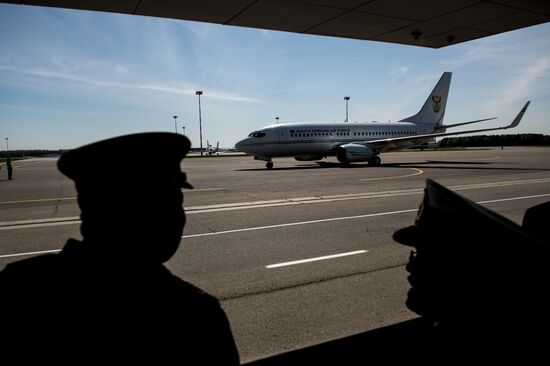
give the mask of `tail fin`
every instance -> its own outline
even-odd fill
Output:
[[[420,124],[427,124],[435,126],[441,125],[443,122],[444,115],[452,74],[451,72],[444,72],[433,90],[427,99],[420,111],[416,115],[406,118],[400,121],[409,122]]]

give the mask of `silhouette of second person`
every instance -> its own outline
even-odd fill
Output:
[[[433,324],[431,339],[418,341],[431,352],[438,350],[451,354],[492,356],[504,360],[511,355],[538,355],[546,353],[547,343],[541,334],[546,334],[550,328],[550,292],[547,287],[550,276],[550,244],[547,224],[550,211],[548,203],[529,209],[521,226],[490,210],[455,193],[428,178],[423,201],[414,225],[395,231],[394,238],[397,242],[414,247],[408,265],[410,288],[406,306]]]
[[[189,150],[190,142],[185,136],[169,133],[142,133],[113,138],[88,145],[65,153],[58,162],[59,171],[75,181],[81,213],[83,241],[69,239],[60,253],[44,255],[9,264],[0,274],[1,311],[6,320],[2,322],[2,341],[6,349],[31,348],[49,349],[59,358],[59,349],[77,353],[85,360],[113,360],[167,362],[171,360],[184,365],[239,365],[239,357],[227,318],[217,299],[174,275],[163,265],[178,249],[185,223],[182,188],[192,188],[180,168],[181,161]],[[153,175],[142,168],[153,164],[157,167]],[[49,358],[46,351],[41,357]]]

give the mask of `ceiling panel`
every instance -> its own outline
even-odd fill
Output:
[[[263,28],[296,32],[304,32],[312,27],[338,16],[346,12],[346,10],[293,1],[275,0],[259,0],[243,12],[234,18],[229,24],[242,26]]]
[[[487,3],[483,3],[470,7],[437,17],[437,21],[442,24],[445,24],[449,26],[467,27],[473,25],[495,20],[509,15],[518,14],[521,10],[496,4]]]
[[[60,0],[6,1],[2,2],[113,12],[198,21],[284,31],[388,42],[437,48],[550,21],[550,0],[455,0],[451,1],[433,0],[251,0],[120,0],[113,1],[101,0]],[[418,35],[413,37],[413,31],[417,31]]]
[[[300,2],[308,4],[313,4],[317,5],[330,7],[343,9],[352,10],[370,1],[364,0],[299,0],[296,2]]]
[[[135,14],[141,15],[199,21],[225,24],[256,1],[251,0],[236,0],[226,1],[212,0],[190,1],[160,0],[141,0]]]
[[[407,19],[412,19],[421,21],[426,20],[480,3],[480,0],[455,0],[451,1],[431,0],[397,1],[376,0],[356,9],[359,11],[376,14]]]
[[[139,0],[119,0],[115,1],[97,0],[77,0],[73,1],[69,0],[33,0],[29,1],[1,1],[5,2],[29,5],[46,6],[64,8],[68,8],[86,10],[94,10],[99,11],[132,14],[134,10],[139,2]]]
[[[521,1],[515,0],[493,0],[490,2],[499,4],[517,8],[518,9],[527,10],[532,12],[536,12],[550,16],[550,5],[548,0],[519,0]]]
[[[413,24],[413,21],[377,15],[368,14],[360,12],[350,12],[316,27],[311,28],[309,32],[314,34],[363,39],[370,39],[378,35],[389,32],[397,28],[401,28]]]
[[[403,28],[375,37],[375,40],[385,42],[422,46],[438,48],[462,42],[468,39],[475,39],[486,36],[491,34],[484,31],[455,28],[450,30],[446,25],[433,21],[426,21]],[[413,36],[414,32],[417,32],[416,37]]]
[[[493,34],[496,34],[517,29],[531,26],[537,24],[543,23],[548,21],[548,16],[540,14],[527,12],[521,12],[509,16],[478,24],[471,26],[470,28],[476,29],[489,32]]]

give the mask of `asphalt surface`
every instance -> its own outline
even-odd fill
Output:
[[[333,158],[321,165],[292,159],[275,159],[273,171],[265,169],[264,163],[242,156],[185,159],[182,165],[195,189],[184,193],[187,221],[181,248],[167,264],[174,273],[218,297],[229,317],[242,360],[246,361],[387,325],[415,317],[404,305],[408,288],[405,267],[410,249],[392,241],[392,232],[412,223],[423,194],[426,178],[430,178],[520,224],[526,208],[550,200],[550,147],[508,148],[500,149],[452,151],[399,152],[382,155],[382,166],[373,168],[359,162],[343,169]],[[60,250],[68,237],[80,238],[76,193],[72,182],[56,170],[56,159],[34,159],[14,162],[14,180],[7,181],[5,169],[0,169],[0,270],[8,263],[39,253]],[[154,167],[145,166],[141,174],[154,174]]]

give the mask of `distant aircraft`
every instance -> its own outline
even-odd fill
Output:
[[[254,159],[266,161],[266,168],[273,169],[272,157],[294,157],[299,161],[307,161],[320,160],[329,156],[336,156],[340,163],[347,164],[354,162],[366,162],[374,166],[380,165],[381,161],[379,154],[387,151],[425,145],[438,137],[513,128],[519,124],[530,102],[529,100],[510,124],[503,127],[453,132],[445,132],[447,128],[496,119],[496,117],[446,125],[443,122],[452,73],[445,71],[417,114],[397,122],[377,123],[358,122],[354,123],[339,122],[327,123],[292,123],[271,125],[253,132],[234,146],[237,150],[254,156]]]
[[[217,153],[220,149],[219,148],[219,141],[218,141],[216,146],[214,149],[212,145],[210,145],[208,139],[207,141],[207,146],[205,151],[210,155]]]

